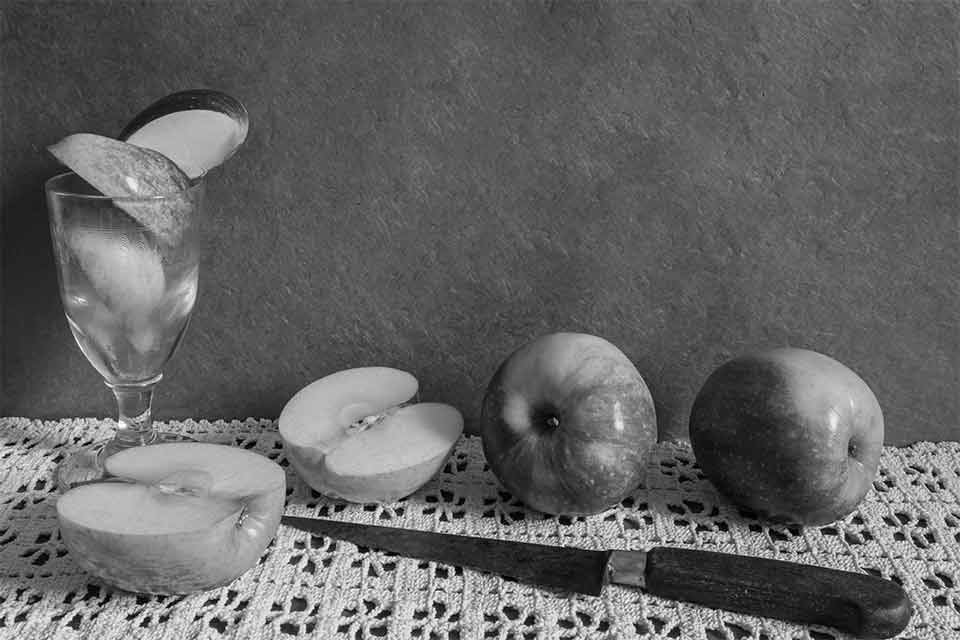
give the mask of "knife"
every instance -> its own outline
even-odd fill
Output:
[[[913,606],[901,586],[889,580],[865,574],[783,561],[685,548],[655,547],[645,551],[610,550],[600,551],[484,538],[284,515],[281,523],[313,534],[345,540],[357,545],[412,557],[494,573],[539,586],[597,596],[608,583],[641,588],[655,596],[758,616],[831,627],[865,638],[889,638],[901,632],[910,620]]]

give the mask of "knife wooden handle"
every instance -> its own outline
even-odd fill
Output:
[[[870,575],[783,561],[691,549],[657,547],[646,552],[613,551],[610,558],[611,582],[639,586],[659,597],[686,601],[714,608],[808,624],[828,626],[865,638],[888,638],[902,632],[912,616],[912,606],[904,590],[894,582]]]

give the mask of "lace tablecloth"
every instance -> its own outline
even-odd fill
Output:
[[[55,465],[70,448],[107,438],[114,424],[90,419],[52,422],[0,417],[0,637],[20,640],[60,638],[129,639],[267,638],[477,640],[652,638],[719,640],[820,640],[845,637],[829,629],[804,627],[659,599],[627,587],[609,586],[599,598],[550,592],[483,573],[372,552],[360,553],[356,546],[282,527],[259,564],[227,587],[186,597],[143,596],[120,592],[94,582],[78,568],[58,537],[52,474]],[[424,488],[404,501],[384,506],[347,504],[316,495],[290,472],[287,512],[387,525],[601,549],[674,545],[777,558],[870,573],[902,583],[914,602],[915,615],[901,638],[960,639],[960,443],[921,443],[902,449],[886,448],[875,485],[857,512],[838,523],[817,528],[777,527],[759,523],[722,500],[698,471],[688,447],[662,443],[650,463],[646,483],[618,507],[589,518],[548,517],[527,510],[500,487],[485,466],[479,439],[469,436],[460,442],[446,468]],[[286,465],[274,422],[249,420],[229,422],[173,422],[163,426],[201,439],[252,448]]]

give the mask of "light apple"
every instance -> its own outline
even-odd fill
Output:
[[[719,491],[732,501],[770,520],[820,526],[844,517],[855,509],[871,486],[877,470],[884,439],[884,418],[876,397],[864,380],[843,364],[825,355],[805,349],[781,348],[743,356],[728,361],[710,375],[696,397],[690,416],[690,438],[697,462]]]
[[[463,418],[455,407],[438,403],[408,403],[417,394],[418,382],[410,373],[387,367],[362,367],[333,373],[310,384],[293,396],[281,412],[278,426],[287,456],[293,468],[304,481],[315,490],[329,496],[359,503],[389,503],[413,493],[433,477],[442,467],[463,431]]]
[[[112,586],[134,592],[161,594],[185,594],[210,589],[227,584],[255,565],[277,531],[284,507],[286,482],[283,468],[264,456],[241,448],[207,443],[184,442],[132,447],[106,458],[105,465],[109,479],[76,486],[61,496],[56,504],[61,534],[71,556],[84,569]]]
[[[644,477],[649,451],[658,439],[654,403],[645,381],[627,356],[617,347],[601,337],[579,333],[553,333],[534,340],[512,353],[499,367],[488,386],[482,405],[481,433],[484,452],[493,473],[507,489],[531,508],[550,514],[581,515],[597,513],[620,502],[637,487]]]

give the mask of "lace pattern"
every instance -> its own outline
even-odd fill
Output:
[[[627,587],[610,586],[597,598],[546,591],[492,575],[373,551],[362,552],[354,545],[282,527],[258,565],[225,588],[184,597],[143,596],[118,591],[96,583],[73,562],[58,536],[52,472],[68,450],[109,437],[113,422],[90,419],[51,421],[5,418],[0,419],[0,637],[24,640],[59,638],[135,639],[268,638],[482,640],[657,638],[709,640],[841,640],[847,637],[828,628],[810,628],[663,600]],[[443,471],[415,495],[390,505],[355,505],[328,499],[306,488],[289,470],[287,513],[369,523],[599,549],[634,549],[657,545],[685,546],[782,559],[870,573],[900,582],[913,599],[915,614],[902,638],[946,640],[960,638],[960,443],[920,443],[904,448],[885,448],[875,486],[855,513],[832,525],[808,528],[769,526],[726,503],[702,476],[687,445],[663,443],[655,449],[644,485],[616,507],[592,517],[549,517],[527,510],[498,484],[486,466],[478,438],[463,438]],[[170,422],[163,427],[205,440],[255,449],[286,466],[276,426],[271,420]]]

